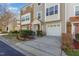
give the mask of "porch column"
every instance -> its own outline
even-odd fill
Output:
[[[71,32],[71,34],[74,34],[75,32],[75,28],[73,23],[71,23],[71,29],[72,27]]]

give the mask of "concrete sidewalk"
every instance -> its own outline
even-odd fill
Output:
[[[0,36],[7,35],[9,34],[7,33],[0,33]]]
[[[60,47],[61,46],[61,38],[60,37],[47,37],[45,36],[45,37],[38,38],[38,37],[33,40],[30,40],[30,41],[21,41],[17,43],[13,43],[12,41],[7,40],[7,39],[1,36],[0,36],[0,40],[11,46],[14,48],[22,52],[23,51],[23,53],[28,56],[28,55],[31,55],[31,56],[61,56],[61,48]],[[62,56],[66,56],[66,54],[62,51]],[[23,50],[21,51],[21,50]],[[20,50],[19,49],[20,49]]]
[[[60,56],[61,54],[61,47],[60,49],[61,43],[61,38],[59,37],[44,37],[40,38],[36,38],[35,40],[28,41],[17,43],[16,44],[17,46],[29,52],[30,53],[31,53],[38,56]],[[62,55],[65,56],[67,55],[62,51]]]

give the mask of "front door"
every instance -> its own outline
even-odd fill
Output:
[[[79,33],[79,24],[77,22],[75,25],[75,34]]]
[[[75,39],[75,34],[79,33],[79,24],[77,23],[73,23],[72,26],[72,31],[73,39]]]

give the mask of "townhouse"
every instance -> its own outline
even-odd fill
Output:
[[[64,26],[61,27],[64,28],[64,30],[63,33],[71,33],[74,37],[76,33],[79,33],[79,3],[66,3],[66,4],[64,4],[65,10],[64,10],[64,13],[65,13],[65,18],[64,18],[64,21],[65,23],[64,23]],[[65,27],[65,28],[64,28]]]
[[[33,10],[34,14],[32,15],[34,15],[32,23],[32,30],[36,32],[37,30],[42,31],[43,31],[44,35],[45,33],[45,29],[46,31],[45,26],[45,4],[43,3],[36,3],[32,4],[34,5],[34,12]]]
[[[15,29],[17,24],[16,19],[18,17],[14,16],[10,18],[9,19],[7,26],[6,25],[5,30],[8,32],[17,30]]]
[[[31,4],[33,5],[33,10],[32,8],[33,13],[32,14],[33,18],[31,19],[32,29],[30,29],[36,32],[37,30],[44,31],[42,32],[48,36],[61,36],[61,25],[60,12],[60,4],[56,3],[46,3],[48,4],[42,3],[33,3],[35,4]],[[25,23],[26,25],[28,21],[26,21]],[[22,20],[22,16],[21,14],[21,18]],[[28,10],[28,8],[25,9]],[[25,14],[27,14],[26,12]],[[20,22],[22,23],[22,21]],[[25,26],[24,28],[26,28]],[[28,5],[28,7],[29,7],[29,6]],[[21,12],[22,14],[22,11]],[[25,17],[26,17],[26,16],[25,15]],[[22,25],[23,24],[21,24],[21,25]]]
[[[20,31],[21,27],[19,26],[21,26],[20,21],[20,14],[15,17],[17,17],[16,20],[16,25],[15,30]]]
[[[21,17],[20,15],[21,21],[21,28],[22,30],[26,29],[31,30],[31,25],[32,27],[31,23],[33,19],[33,5],[31,4],[32,5],[24,6],[21,10]]]
[[[45,3],[47,4],[43,3],[33,3],[32,5],[32,9],[29,10],[28,8],[29,6],[27,8],[23,8],[26,9],[26,13],[25,11],[24,14],[22,12],[21,17],[22,20],[21,21],[22,26],[25,24],[30,24],[31,22],[31,30],[35,31],[40,30],[41,30],[48,36],[61,36],[63,32],[64,33],[69,33],[74,34],[79,33],[79,23],[78,25],[79,19],[78,21],[79,17],[79,4],[78,3],[74,4],[76,3]],[[24,18],[24,16],[25,18],[27,14],[30,18],[29,17],[30,21],[28,19],[25,23]],[[23,28],[28,28],[26,27],[25,27]]]
[[[70,33],[74,36],[72,37],[75,37],[75,34],[78,33],[79,33],[79,3],[48,3],[45,5],[46,13],[45,11],[46,15],[46,20],[45,18],[46,26],[46,31],[47,35],[57,36],[61,36],[63,32],[64,33]]]
[[[58,3],[47,3],[45,6],[46,14],[45,12],[46,20],[45,18],[46,28],[46,32],[47,36],[61,36],[61,24],[60,11],[60,4]]]
[[[6,18],[5,20],[3,20],[0,22],[0,29],[1,29],[1,32],[10,32],[10,31],[15,31],[16,24],[18,24],[16,23],[16,16],[13,16],[11,18],[8,18],[8,19]],[[6,19],[7,19],[7,20]],[[6,20],[6,21],[5,21]]]

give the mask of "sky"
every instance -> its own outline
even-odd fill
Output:
[[[27,3],[8,3],[8,9],[13,12],[15,13],[19,13],[21,8],[29,4]]]
[[[30,4],[31,3],[3,3],[4,6],[4,4],[7,5],[9,10],[17,14],[19,13],[21,8]]]

